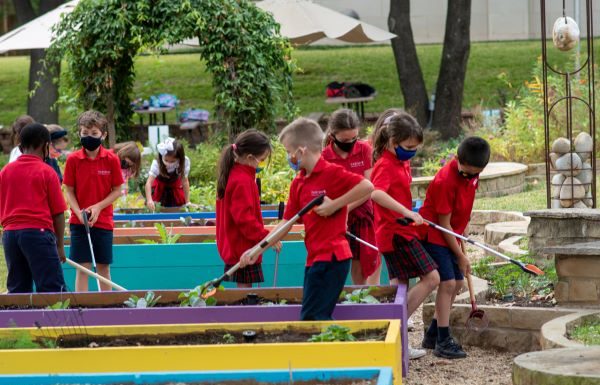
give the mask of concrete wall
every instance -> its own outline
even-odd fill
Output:
[[[471,25],[471,41],[518,40],[539,38],[541,34],[540,5],[539,0],[473,0],[472,4]],[[416,43],[442,43],[444,35],[447,0],[412,0],[411,5],[411,22]],[[351,9],[358,13],[361,20],[387,30],[387,22],[390,0],[314,0],[315,2],[339,11]],[[547,33],[550,33],[555,20],[562,15],[562,0],[546,0],[546,15]],[[597,37],[600,33],[600,7],[596,6],[594,10],[594,30]],[[585,0],[580,0],[580,28],[585,36]],[[575,18],[575,0],[566,0],[566,15]]]

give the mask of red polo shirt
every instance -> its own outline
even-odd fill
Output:
[[[226,264],[231,265],[239,262],[241,255],[261,241],[269,233],[264,227],[257,186],[255,181],[256,171],[254,167],[235,163],[229,174],[224,197],[216,201],[216,243],[220,255]]]
[[[376,190],[380,190],[385,192],[398,202],[410,210],[412,209],[412,198],[410,187],[412,180],[410,161],[399,161],[396,156],[389,151],[385,150],[374,166],[371,175],[371,180]],[[410,226],[404,226],[397,223],[396,219],[403,216],[399,213],[385,208],[374,202],[374,211],[376,238],[378,249],[383,253],[393,251],[393,235],[397,234],[408,240],[414,239],[417,235],[416,227]]]
[[[426,219],[439,224],[439,215],[444,215],[451,214],[450,224],[454,232],[459,234],[463,234],[469,222],[478,184],[478,177],[470,180],[463,177],[458,174],[458,162],[454,159],[440,169],[427,189],[426,196],[423,206],[420,210],[420,214]],[[448,246],[441,232],[431,227],[427,227],[421,233],[423,238],[429,242],[438,245],[447,247]]]
[[[301,170],[291,184],[289,198],[284,215],[284,219],[289,220],[301,210],[308,203],[319,195],[324,194],[332,200],[336,199],[348,192],[365,178],[361,176],[347,171],[343,167],[328,162],[321,157],[316,164],[311,174],[307,176],[305,170]],[[353,258],[346,236],[347,206],[328,217],[322,217],[311,211],[303,216],[302,221],[305,226],[305,243],[307,250],[307,259],[306,266],[311,266],[315,262],[331,262],[333,253],[338,261]]]
[[[335,143],[331,142],[323,151],[323,158],[329,162],[340,165],[349,171],[359,175],[364,176],[366,171],[372,168],[372,146],[366,141],[358,140],[351,151],[345,159],[336,153],[333,147]],[[372,201],[369,199],[360,206],[356,208],[352,212],[359,211],[358,208],[372,212],[373,210]]]
[[[0,222],[5,230],[40,229],[46,229],[54,232],[53,223],[53,217],[64,212],[67,208],[63,197],[59,180],[55,171],[37,156],[23,154],[15,161],[5,166],[0,173]]]
[[[83,148],[70,154],[67,158],[64,175],[63,184],[74,188],[77,201],[81,209],[87,208],[105,199],[110,193],[113,187],[120,186],[124,183],[120,167],[120,162],[118,156],[101,146],[96,158],[92,159],[87,156]],[[114,229],[113,214],[113,207],[112,204],[102,210],[94,227],[110,230]],[[74,224],[81,224],[72,209],[69,223]]]

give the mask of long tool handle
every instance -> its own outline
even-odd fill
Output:
[[[467,274],[466,276],[470,299],[472,310],[476,312],[477,308],[473,287],[472,278],[470,274]]]
[[[89,224],[88,218],[86,210],[82,210],[82,215],[87,236],[91,255],[92,263],[94,269],[97,273],[97,267],[94,253]],[[100,280],[96,277],[96,278],[97,285],[99,293],[101,291]]]
[[[276,287],[277,285],[278,271],[278,267],[279,261],[280,251],[276,251],[275,256],[274,276],[273,281],[273,287]]]
[[[347,231],[346,234],[346,235],[350,237],[356,241],[378,252],[379,252],[379,249],[374,245],[365,241],[353,234]]]
[[[102,282],[109,285],[117,290],[122,291],[128,291],[125,288],[107,279],[79,264],[67,258],[66,261],[68,264],[81,271],[92,277],[93,277]]]

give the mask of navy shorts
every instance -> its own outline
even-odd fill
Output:
[[[440,277],[440,281],[457,280],[462,280],[465,278],[459,268],[456,257],[450,248],[426,242],[422,242],[424,247],[428,253],[438,265],[438,270]]]
[[[95,259],[97,264],[111,264],[113,260],[113,254],[112,250],[113,240],[113,231],[99,228],[91,227],[90,231]],[[90,251],[89,243],[84,225],[80,225],[70,224],[70,234],[71,238],[70,251],[70,259],[78,263],[91,263],[92,259]]]

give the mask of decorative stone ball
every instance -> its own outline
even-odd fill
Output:
[[[584,209],[589,207],[582,201],[579,201],[577,202],[573,205],[573,208],[580,208]]]
[[[559,173],[554,175],[551,181],[552,193],[552,198],[556,198],[555,199],[559,198],[561,188],[566,178],[564,175]]]
[[[586,132],[581,132],[574,141],[575,150],[583,161],[589,159],[593,150],[593,141],[591,136]]]
[[[561,188],[560,193],[560,197],[561,201],[564,200],[580,200],[584,198],[586,193],[584,188],[580,181],[576,178],[567,177],[564,182]]]
[[[562,51],[567,51],[572,49],[579,42],[580,36],[580,32],[579,28],[577,24],[572,18],[568,17],[559,17],[555,22],[552,30],[553,42],[555,47]]]
[[[556,160],[555,165],[555,169],[566,176],[577,176],[582,168],[582,162],[580,157],[575,153],[567,153]]]
[[[584,199],[583,200],[587,207],[592,207],[593,205],[593,200],[592,196],[591,189],[587,191]]]
[[[553,169],[556,169],[556,159],[557,161],[559,157],[560,159],[560,155],[556,153],[552,152],[549,154],[550,160],[550,162]]]
[[[571,144],[569,140],[563,137],[559,137],[553,142],[551,147],[551,151],[557,154],[562,155],[570,151],[571,149]]]
[[[562,204],[561,203],[562,201],[558,199],[552,199],[551,202],[551,208],[554,209],[559,209],[563,208]]]
[[[583,185],[586,191],[588,191],[592,182],[593,174],[591,165],[589,161],[587,161],[583,163],[581,171],[577,177]]]
[[[574,205],[573,204],[574,201],[570,199],[562,199],[558,202],[560,202],[560,206],[563,208],[570,208]]]

